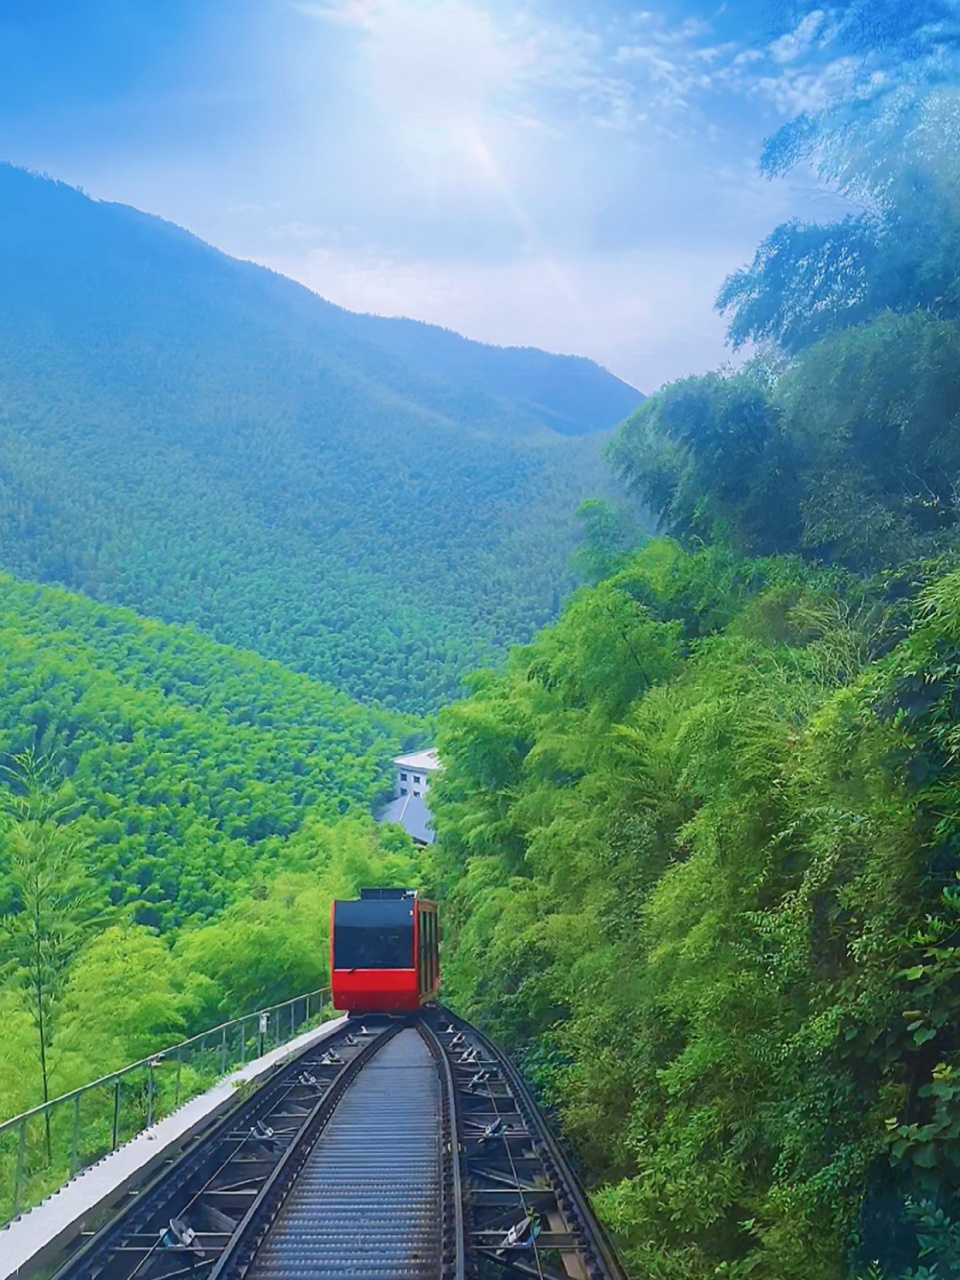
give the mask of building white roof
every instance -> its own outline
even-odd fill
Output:
[[[396,757],[393,762],[400,768],[407,768],[427,772],[436,771],[442,767],[437,751],[430,749]]]
[[[436,838],[433,829],[431,815],[422,797],[410,795],[405,795],[394,799],[380,815],[378,820],[382,822],[398,822],[416,842],[423,844],[432,844]]]

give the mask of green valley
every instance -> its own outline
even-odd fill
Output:
[[[948,29],[949,4],[793,6],[790,32],[762,51],[719,43],[697,50],[697,77],[722,64],[735,82],[763,58],[789,70],[844,40],[845,57],[789,84],[807,106],[766,142],[761,167],[768,177],[816,178],[841,212],[823,224],[791,220],[773,230],[718,294],[736,363],[671,382],[647,400],[589,361],[481,345],[428,325],[347,313],[272,272],[227,258],[175,226],[0,166],[0,1072],[0,1115],[10,1114],[186,1035],[327,981],[330,901],[365,887],[421,887],[441,904],[443,1001],[501,1042],[526,1072],[636,1280],[956,1280],[960,1275],[960,199],[960,95],[944,83],[945,45],[898,84],[890,67]],[[436,841],[424,846],[373,816],[392,791],[391,758],[434,745],[408,803],[429,804]],[[521,1184],[495,1181],[485,1207],[521,1204],[523,1218],[490,1228],[487,1255],[545,1236]],[[461,1052],[462,1090],[499,1098],[480,1054]],[[494,1111],[474,1113],[476,1143],[524,1141]],[[616,64],[661,59],[666,40],[644,49],[619,48]],[[41,1175],[54,1169],[40,1124],[30,1140]],[[843,72],[858,91],[832,96],[823,83]],[[20,1157],[10,1134],[2,1169]]]
[[[77,829],[91,850],[91,869],[114,905],[128,907],[137,921],[165,928],[215,914],[296,847],[312,848],[328,824],[366,813],[390,785],[389,756],[417,735],[417,721],[366,709],[323,685],[258,656],[217,645],[192,630],[142,620],[129,611],[96,604],[58,589],[23,584],[0,578],[0,750],[7,762],[29,751],[56,764],[56,772],[70,787],[79,816]]]
[[[329,902],[367,882],[416,883],[421,876],[414,848],[402,830],[376,827],[369,810],[391,787],[390,756],[422,738],[423,726],[409,717],[369,710],[328,687],[257,655],[217,645],[192,629],[166,625],[53,588],[26,584],[0,577],[0,830],[0,925],[4,1035],[0,1055],[0,1114],[9,1115],[42,1099],[38,1047],[44,1045],[49,1090],[58,1093],[139,1057],[159,1045],[241,1013],[321,986],[328,979]]]

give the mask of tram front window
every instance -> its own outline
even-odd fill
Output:
[[[414,934],[412,904],[408,901],[368,901],[338,903],[336,909],[334,947],[334,967],[338,970],[363,969],[414,969]]]

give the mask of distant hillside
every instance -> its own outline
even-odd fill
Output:
[[[373,712],[323,685],[262,658],[217,644],[188,629],[143,620],[128,610],[98,604],[59,589],[23,584],[0,574],[0,764],[31,748],[53,761],[74,786],[97,875],[115,903],[132,905],[140,922],[166,926],[213,914],[244,891],[256,871],[262,874],[301,845],[313,857],[323,845],[325,827],[346,815],[367,813],[389,777],[389,761],[417,726],[390,714]],[[0,915],[5,907],[6,851],[0,850]]]
[[[350,315],[270,271],[228,258],[180,229],[122,206],[98,203],[67,187],[0,165],[0,566],[28,578],[57,582],[171,621],[191,621],[216,639],[258,650],[363,698],[422,712],[456,693],[462,673],[529,634],[553,613],[565,588],[576,505],[603,485],[599,436],[572,435],[612,427],[641,397],[590,362],[533,351],[498,351],[428,326]]]
[[[627,418],[644,398],[635,389],[600,368],[596,363],[581,357],[559,356],[534,348],[503,348],[471,341],[450,330],[407,319],[358,315],[343,311],[337,320],[341,329],[392,354],[425,377],[501,399],[514,419],[519,409],[553,430],[564,435],[587,435],[603,431]]]

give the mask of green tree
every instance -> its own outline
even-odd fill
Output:
[[[198,1005],[197,980],[175,959],[170,946],[150,929],[125,921],[112,925],[89,940],[75,957],[62,990],[56,1028],[56,1049],[60,1064],[59,1075],[79,1084],[87,1080],[91,1062],[99,1075],[117,1069],[181,1039]]]
[[[730,317],[729,333],[734,346],[772,340],[794,355],[831,333],[871,320],[888,310],[905,316],[919,309],[947,319],[960,317],[960,173],[956,161],[960,125],[956,89],[959,66],[953,6],[946,0],[846,0],[828,11],[806,1],[794,7],[797,21],[805,12],[811,51],[828,46],[838,59],[845,53],[850,77],[845,88],[825,97],[816,111],[799,113],[765,143],[761,166],[768,177],[778,177],[799,165],[810,167],[861,212],[828,225],[787,222],[765,239],[749,266],[730,275],[719,294],[718,307]]]
[[[625,564],[630,555],[645,539],[646,535],[636,517],[621,505],[603,499],[590,499],[578,508],[577,517],[581,527],[581,541],[573,556],[574,567],[580,577],[589,584],[594,584],[614,573]]]
[[[34,1029],[43,1102],[50,1099],[51,1052],[59,1006],[72,962],[99,914],[95,886],[87,867],[85,842],[70,821],[75,808],[71,788],[58,780],[51,766],[31,752],[18,757],[8,772],[11,788],[2,798],[4,823],[0,833],[12,903],[2,920],[4,977],[19,988]],[[50,1138],[47,1126],[48,1157]]]
[[[733,376],[710,374],[673,383],[646,402],[621,429],[608,448],[608,455],[623,482],[653,511],[662,532],[687,541],[725,539],[737,549],[763,554],[792,549],[800,535],[800,492],[797,482],[798,460],[791,440],[783,433],[780,410],[764,383],[749,370]]]
[[[960,473],[960,380],[956,374],[960,342],[960,324],[917,311],[905,317],[886,313],[869,322],[834,333],[807,349],[774,378],[762,379],[754,367],[733,376],[711,374],[674,383],[646,402],[611,442],[608,453],[623,482],[652,508],[663,530],[692,547],[704,540],[752,556],[787,552],[869,573],[955,549],[960,535],[957,478]]]

